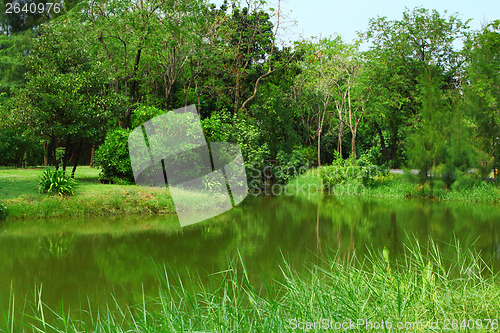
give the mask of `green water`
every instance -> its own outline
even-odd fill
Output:
[[[251,280],[257,283],[267,279],[280,277],[279,265],[285,257],[296,270],[306,270],[307,264],[335,250],[342,259],[364,254],[370,249],[381,250],[385,245],[394,258],[403,251],[408,235],[426,243],[430,235],[437,242],[445,255],[450,243],[456,238],[465,246],[473,246],[496,272],[500,267],[500,205],[447,203],[418,200],[372,200],[352,198],[326,198],[318,203],[292,197],[251,197],[246,199],[243,205],[209,221],[183,228],[179,226],[175,215],[164,217],[134,217],[13,221],[0,223],[0,307],[8,307],[9,295],[16,295],[16,311],[22,311],[22,299],[32,300],[41,286],[43,302],[52,308],[86,309],[89,302],[92,307],[103,306],[114,299],[123,306],[138,301],[144,289],[145,295],[154,296],[158,291],[157,267],[176,273],[187,285],[190,277],[197,275],[203,282],[208,275],[226,269],[228,259],[236,258],[238,250],[246,263]]]

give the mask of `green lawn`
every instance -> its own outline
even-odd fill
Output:
[[[44,167],[21,169],[0,167],[0,199],[8,208],[8,219],[25,218],[56,217],[95,216],[126,214],[147,214],[170,213],[175,211],[172,199],[167,189],[145,188],[134,185],[101,184],[98,179],[99,169],[83,166],[77,169],[75,176],[78,186],[74,196],[68,197],[49,196],[38,192],[38,180],[45,169]]]

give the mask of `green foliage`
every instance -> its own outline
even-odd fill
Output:
[[[64,196],[73,195],[76,188],[77,184],[74,179],[71,178],[69,174],[64,174],[62,170],[52,170],[47,168],[44,172],[40,178],[38,186],[39,192],[43,194],[46,193],[50,195],[55,195]]]
[[[467,119],[462,113],[463,109],[460,104],[454,102],[454,97],[440,88],[443,84],[437,73],[438,69],[433,67],[428,67],[428,73],[420,78],[420,87],[422,99],[422,113],[415,130],[409,137],[409,143],[407,149],[410,160],[410,166],[419,170],[420,183],[425,183],[429,178],[436,177],[445,182],[448,189],[455,180],[455,171],[460,170],[464,171],[470,168],[475,155],[470,143],[470,134],[466,123]]]
[[[273,176],[278,182],[285,183],[291,179],[303,173],[308,170],[311,165],[314,161],[315,155],[315,150],[311,147],[304,147],[300,145],[294,147],[291,153],[287,153],[282,150],[278,151],[277,157],[278,167],[273,168]]]
[[[117,128],[107,133],[104,143],[95,151],[95,164],[101,168],[101,179],[112,181],[115,177],[117,178],[129,181],[133,181],[133,176],[128,147],[128,138],[131,130]]]
[[[382,144],[380,145],[385,161],[392,163],[392,167],[400,167],[404,159],[405,149],[398,149],[402,145],[406,145],[407,136],[412,134],[413,124],[421,115],[422,107],[422,93],[420,76],[427,72],[429,66],[439,66],[439,73],[437,79],[444,82],[438,90],[446,91],[453,90],[456,85],[454,81],[459,75],[460,66],[456,65],[459,54],[454,48],[455,41],[462,39],[467,32],[467,21],[463,22],[459,19],[457,14],[447,16],[441,14],[437,11],[419,7],[412,9],[405,9],[402,20],[389,20],[385,17],[370,19],[369,29],[361,36],[373,45],[366,54],[366,68],[369,78],[368,82],[371,93],[367,101],[370,111],[365,117],[377,128],[377,135]]]
[[[469,173],[464,173],[459,171],[458,173],[457,171],[456,179],[451,188],[454,191],[461,191],[465,190],[470,189],[474,186],[480,182],[477,178],[477,175]]]
[[[145,122],[161,114],[165,113],[165,110],[159,109],[155,107],[151,106],[141,105],[133,111],[131,118],[130,128],[135,128],[141,125]]]
[[[43,147],[41,146],[39,141],[32,137],[26,135],[20,129],[8,128],[1,129],[0,127],[0,165],[15,165],[19,167],[24,166],[32,166],[41,164],[43,160]]]
[[[8,210],[7,206],[4,204],[0,202],[0,220],[5,220],[7,216]]]
[[[25,50],[29,49],[33,33],[29,32],[25,32],[9,36],[0,33],[0,71],[2,74],[0,78],[0,93],[5,92],[11,94],[25,83],[24,74],[26,70],[22,60],[25,56]]]
[[[322,179],[324,187],[329,190],[339,185],[348,184],[367,187],[375,186],[374,185],[377,178],[386,175],[387,170],[372,164],[368,160],[363,158],[356,160],[351,156],[350,158],[344,160],[338,153],[336,158],[331,165],[325,166],[319,169],[320,175]]]
[[[500,103],[500,20],[496,20],[487,25],[480,31],[472,34],[466,44],[464,52],[469,61],[469,65],[467,68],[467,78],[469,83],[464,90],[467,102],[467,108],[474,121],[476,127],[475,136],[476,146],[482,155],[481,162],[488,166],[483,175],[489,174],[490,170],[499,168],[500,134],[500,114],[498,111]]]
[[[428,172],[450,189],[458,171],[465,172],[471,168],[480,169],[482,176],[489,176],[492,169],[498,169],[500,78],[500,22],[496,20],[475,33],[455,14],[449,15],[419,7],[405,10],[401,19],[392,20],[382,17],[370,20],[368,30],[360,36],[371,45],[367,52],[360,52],[358,42],[346,43],[338,36],[300,40],[293,48],[277,47],[274,23],[279,13],[262,1],[213,5],[199,0],[147,2],[138,7],[132,1],[80,2],[73,12],[66,12],[77,4],[73,0],[65,2],[65,10],[53,17],[28,14],[10,15],[0,12],[0,92],[0,164],[28,165],[41,163],[43,156],[42,145],[66,149],[67,154],[53,157],[60,162],[76,154],[70,149],[80,143],[98,145],[109,135],[96,157],[105,178],[112,182],[130,182],[132,178],[124,133],[118,139],[115,128],[131,129],[167,110],[197,103],[208,141],[229,141],[240,145],[248,169],[262,171],[269,160],[277,160],[283,169],[297,169],[311,161],[313,151],[318,165],[330,162],[336,149],[346,158],[348,150],[361,160],[337,167],[355,174],[363,171],[364,160],[394,167],[406,166],[421,170],[421,185],[428,181]],[[325,176],[329,184],[354,183],[372,187],[374,177]],[[296,173],[285,173],[276,177],[281,182],[289,181]],[[468,36],[462,54],[455,46]],[[436,188],[430,180],[431,193]]]
[[[433,184],[433,196],[435,197],[439,197],[441,198],[445,196],[448,188],[446,183],[442,180],[436,180]]]
[[[262,136],[263,134],[256,119],[251,118],[243,113],[239,113],[232,116],[228,111],[224,110],[213,112],[209,118],[202,120],[202,126],[208,141],[213,142],[232,142],[236,143],[240,146],[245,162],[247,169],[251,168],[257,170],[262,170],[265,165],[265,160],[269,158],[270,152],[267,142],[264,141]]]

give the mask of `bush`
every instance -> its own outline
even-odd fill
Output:
[[[0,204],[0,220],[5,220],[7,216],[7,206],[1,203]]]
[[[436,197],[443,198],[446,196],[447,190],[447,185],[445,181],[439,179],[434,182],[432,190],[433,190],[433,196]]]
[[[313,148],[309,147],[304,147],[300,146],[295,146],[291,153],[287,153],[281,150],[277,153],[277,159],[279,166],[273,169],[273,174],[278,182],[285,183],[307,170],[314,159],[314,152]]]
[[[268,144],[263,136],[260,125],[256,120],[241,113],[231,115],[229,111],[224,110],[213,112],[209,118],[202,119],[202,127],[208,142],[230,142],[238,144],[241,150],[245,163],[249,182],[253,183],[252,187],[260,186],[262,173],[265,166],[265,160],[269,158],[270,154],[270,150]]]
[[[62,196],[69,195],[73,195],[74,191],[77,186],[76,182],[71,178],[69,174],[64,174],[62,170],[54,170],[46,169],[42,175],[39,182],[39,192],[43,194],[46,193],[50,195],[58,195]]]
[[[374,185],[377,178],[381,177],[387,174],[387,169],[374,165],[364,158],[356,160],[352,157],[345,160],[338,154],[331,165],[320,168],[320,175],[326,189],[330,189],[338,185],[348,184],[359,185],[370,187]]]
[[[95,162],[101,169],[100,178],[109,181],[113,182],[113,180],[120,179],[131,182],[134,180],[132,170],[128,147],[128,138],[131,130],[117,128],[107,133],[105,141],[95,152]]]
[[[468,174],[458,171],[456,175],[456,179],[454,183],[450,186],[453,191],[461,191],[465,189],[470,189],[476,184],[480,182],[475,174]]]

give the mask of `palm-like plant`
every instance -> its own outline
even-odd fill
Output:
[[[52,195],[58,195],[62,196],[69,195],[73,195],[77,185],[74,179],[72,179],[69,175],[65,175],[61,170],[54,170],[46,169],[42,175],[40,179],[38,187],[41,194],[46,193]]]

